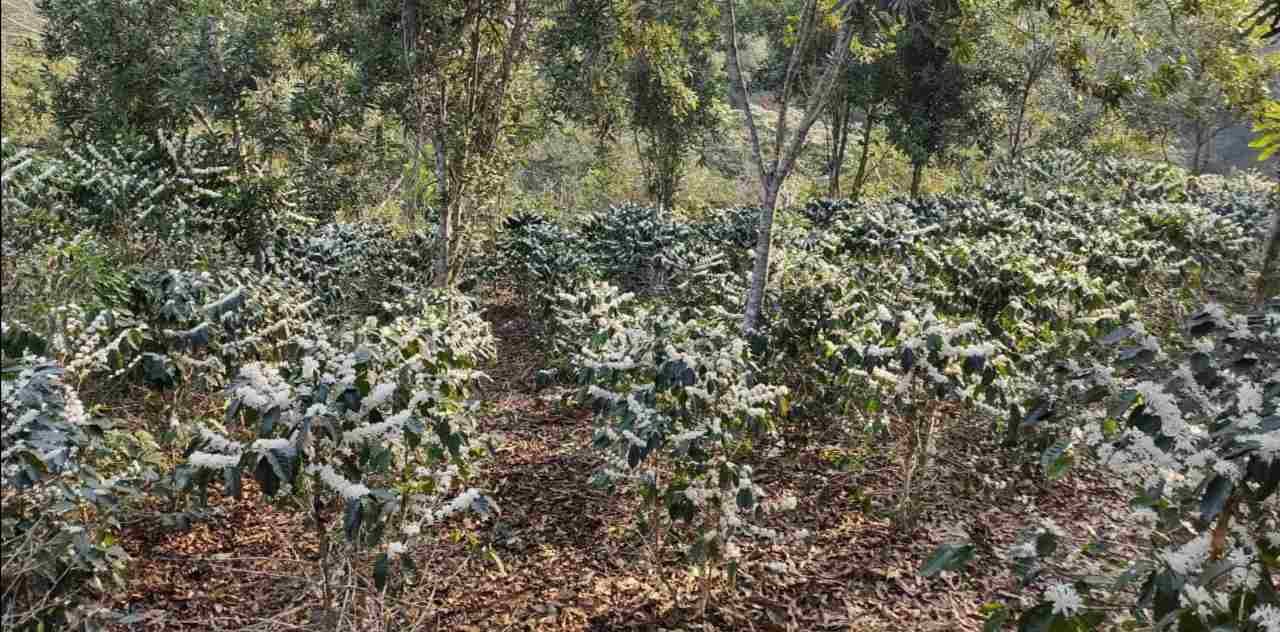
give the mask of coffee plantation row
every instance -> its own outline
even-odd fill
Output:
[[[500,513],[505,499],[470,483],[496,442],[479,425],[484,368],[502,360],[484,305],[513,300],[538,333],[541,388],[572,388],[574,402],[593,411],[597,485],[613,490],[644,528],[644,558],[696,568],[704,613],[716,583],[737,575],[745,543],[800,541],[811,534],[765,526],[763,518],[802,502],[758,480],[754,468],[788,425],[804,423],[863,433],[905,422],[915,439],[894,520],[910,524],[912,480],[925,477],[948,414],[982,419],[1005,446],[1009,463],[1034,463],[1048,481],[1086,467],[1130,493],[1129,548],[1098,541],[1077,549],[1057,524],[1027,524],[1023,541],[1000,555],[1032,598],[1031,605],[992,603],[986,629],[1014,623],[1022,630],[1168,629],[1266,631],[1280,630],[1280,502],[1280,297],[1255,302],[1247,286],[1280,195],[1273,184],[1251,176],[1192,178],[1174,168],[1047,150],[999,167],[981,188],[948,197],[875,201],[817,200],[778,213],[762,325],[744,336],[740,326],[755,241],[756,208],[731,208],[685,213],[624,203],[568,221],[539,212],[513,215],[477,251],[458,289],[434,289],[429,254],[434,230],[407,233],[374,223],[318,223],[289,204],[289,192],[265,180],[247,188],[182,140],[161,138],[140,150],[94,148],[53,156],[4,146],[5,258],[18,262],[3,321],[3,605],[7,622],[33,627],[112,622],[99,597],[125,582],[131,561],[119,542],[124,524],[147,520],[178,531],[210,519],[210,489],[238,498],[251,480],[268,503],[306,519],[320,550],[315,598],[326,613],[339,607],[332,573],[355,560],[375,590],[394,595],[419,573],[409,550],[465,512],[481,518]],[[963,571],[980,553],[973,543],[960,539],[939,548],[920,570],[925,575]],[[138,399],[159,422],[141,429],[110,413]],[[114,243],[124,237],[147,250],[129,266],[114,265]]]

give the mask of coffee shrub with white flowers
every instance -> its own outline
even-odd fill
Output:
[[[1017,614],[1020,629],[1111,629],[1116,626],[1187,630],[1274,630],[1280,623],[1276,606],[1277,557],[1280,553],[1280,514],[1275,503],[1280,471],[1280,302],[1274,301],[1251,313],[1231,313],[1219,304],[1209,304],[1189,317],[1179,337],[1161,342],[1138,321],[1120,324],[1101,340],[1099,351],[1057,366],[1063,377],[1057,392],[1021,421],[1023,426],[1044,426],[1064,436],[1042,456],[1048,477],[1062,477],[1076,460],[1093,460],[1119,487],[1135,491],[1118,531],[1134,536],[1143,545],[1136,552],[1118,547],[1104,534],[1094,534],[1077,547],[1066,543],[1069,535],[1056,525],[1032,527],[1007,556],[1022,583],[1047,583],[1039,602]],[[1015,614],[1003,604],[994,608],[987,625],[997,627]],[[938,552],[939,570],[959,565],[949,547]]]
[[[140,533],[173,536],[222,528],[245,505],[286,524],[306,563],[287,624],[319,629],[443,627],[490,616],[488,599],[583,580],[605,595],[665,627],[686,628],[690,618],[721,629],[855,625],[872,590],[991,587],[947,575],[976,567],[1005,584],[947,607],[984,629],[1280,632],[1280,301],[1255,297],[1260,247],[1275,211],[1274,185],[1255,175],[1193,177],[1174,167],[1054,150],[1028,150],[961,194],[907,199],[793,201],[777,209],[759,323],[745,331],[742,316],[757,252],[758,207],[660,208],[625,201],[595,211],[542,208],[523,195],[513,216],[494,198],[455,211],[486,226],[454,225],[457,288],[436,277],[438,229],[387,209],[440,183],[390,178],[383,208],[348,222],[298,206],[298,193],[323,185],[291,179],[262,146],[227,152],[212,123],[208,135],[169,134],[42,148],[3,143],[0,354],[0,623],[8,630],[150,625],[132,571],[154,560]],[[1041,498],[1089,508],[1102,491],[1129,501],[1107,521],[1034,518],[985,539],[935,536],[938,477],[954,471],[956,441],[980,451],[992,489],[1035,487]],[[576,544],[610,549],[607,563],[554,579],[518,576],[576,553],[527,537],[566,515],[529,502],[546,484],[566,506],[609,504],[591,517],[605,538]],[[933,579],[820,567],[828,559],[860,561],[861,529],[880,529],[885,555]],[[617,624],[582,592],[539,602],[537,625]],[[828,447],[877,463],[874,471],[832,470]],[[947,510],[947,521],[977,507],[1002,502],[994,495]],[[922,532],[943,545],[921,556]],[[583,458],[540,458],[548,448]],[[1066,489],[1073,477],[1102,483]]]
[[[738,540],[745,538],[775,539],[798,534],[782,534],[752,523],[753,515],[795,507],[795,498],[771,496],[752,479],[753,468],[741,461],[748,455],[747,440],[771,435],[786,406],[786,387],[751,381],[755,368],[746,342],[733,327],[731,314],[711,314],[706,320],[690,321],[665,308],[642,305],[635,296],[605,283],[590,283],[582,293],[561,296],[562,331],[595,332],[571,357],[570,364],[597,419],[593,442],[603,461],[595,480],[602,485],[627,489],[642,499],[635,516],[643,523],[652,559],[660,559],[664,538],[683,522],[685,556],[701,568],[703,587],[702,610],[706,608],[712,572],[722,564],[735,565],[739,556]]]
[[[407,538],[459,511],[493,512],[497,503],[474,488],[459,489],[470,459],[482,443],[475,426],[472,387],[485,376],[476,368],[494,354],[494,339],[469,298],[449,292],[434,292],[397,306],[397,317],[382,325],[372,316],[353,329],[334,336],[323,327],[309,327],[293,334],[288,352],[275,361],[244,363],[227,387],[227,408],[219,428],[200,427],[182,469],[202,494],[209,483],[223,483],[228,495],[239,496],[244,476],[253,476],[265,496],[298,495],[307,498],[322,539],[328,537],[324,525],[332,523],[352,546],[386,546],[376,563],[376,580],[380,589],[387,581],[388,560],[399,556]],[[336,507],[340,511],[326,512],[322,507]]]

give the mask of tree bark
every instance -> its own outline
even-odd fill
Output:
[[[419,215],[419,199],[422,145],[422,135],[406,125],[403,135],[405,144],[412,148],[408,169],[401,193],[402,205],[402,218],[407,222],[413,222]]]
[[[809,92],[804,117],[791,135],[787,134],[787,114],[793,83],[798,71],[800,55],[814,29],[817,9],[816,2],[807,2],[801,21],[800,39],[794,47],[782,87],[777,118],[777,135],[771,159],[767,165],[759,140],[759,136],[750,107],[745,84],[742,79],[737,41],[735,0],[726,0],[725,33],[728,51],[731,89],[739,89],[743,97],[743,109],[752,143],[753,155],[758,171],[762,188],[762,207],[757,226],[757,240],[751,282],[744,312],[742,332],[747,335],[755,330],[759,320],[768,273],[772,223],[778,194],[787,176],[791,173],[811,127],[821,113],[834,85],[838,74],[848,56],[849,46],[853,33],[846,18],[842,23],[828,65],[815,89]]]
[[[413,148],[413,154],[410,161],[410,173],[402,191],[402,216],[407,221],[413,221],[419,213],[419,201],[423,131],[422,127],[424,115],[420,103],[414,103],[415,113],[414,124],[405,126],[404,138]],[[402,0],[400,21],[402,26],[402,50],[403,62],[408,70],[414,68],[413,57],[417,42],[417,0]],[[417,95],[416,89],[412,92]]]
[[[919,198],[919,190],[922,178],[923,171],[925,166],[923,162],[919,162],[917,163],[913,163],[912,170],[912,178],[910,188],[910,196],[913,198]]]
[[[1195,123],[1194,140],[1194,149],[1191,168],[1192,175],[1197,176],[1201,175],[1202,169],[1202,150],[1205,143],[1204,134],[1204,127],[1201,121],[1197,120]]]
[[[447,287],[449,278],[450,244],[453,237],[452,215],[451,208],[454,203],[450,196],[444,135],[438,127],[433,133],[433,141],[439,205],[438,211],[439,221],[437,232],[437,249],[435,267],[433,274],[433,284],[438,287]]]
[[[860,196],[865,182],[866,170],[868,162],[870,145],[872,132],[875,121],[875,106],[868,106],[864,119],[862,145],[857,169],[851,193],[851,198],[857,200]]]
[[[841,189],[840,182],[849,136],[849,123],[851,119],[852,105],[842,89],[841,94],[842,98],[835,106],[836,116],[833,116],[832,132],[833,148],[829,166],[830,179],[828,190],[828,198],[839,198]]]
[[[1024,83],[1019,98],[1019,107],[1014,129],[1010,153],[1011,158],[1016,159],[1021,150],[1022,142],[1022,134],[1024,122],[1026,114],[1026,107],[1028,102],[1034,79],[1032,74]]]
[[[744,332],[749,333],[755,330],[761,314],[765,288],[767,284],[769,262],[771,247],[771,229],[780,183],[770,182],[765,187],[761,212],[757,228],[757,243],[755,249],[748,299],[744,316]]]

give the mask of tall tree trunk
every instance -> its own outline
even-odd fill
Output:
[[[759,322],[767,280],[771,246],[771,228],[778,194],[780,187],[780,182],[772,180],[766,182],[761,211],[757,226],[757,241],[755,249],[750,285],[744,318],[744,330],[749,333],[754,331]]]
[[[419,213],[421,164],[423,140],[423,115],[420,103],[415,103],[415,124],[405,126],[404,140],[414,148],[409,167],[410,172],[402,192],[402,215],[406,221],[413,221]],[[406,68],[411,69],[415,66],[413,58],[417,43],[417,0],[402,0],[400,17],[402,42],[402,57]],[[415,88],[413,92],[415,100],[423,98]]]
[[[762,208],[757,227],[757,243],[750,287],[744,312],[742,331],[745,335],[755,331],[759,320],[768,273],[772,222],[778,194],[786,178],[792,171],[809,131],[827,102],[838,74],[846,62],[853,33],[845,15],[831,52],[828,65],[815,89],[810,90],[805,106],[805,114],[797,128],[788,136],[787,113],[801,54],[815,29],[817,9],[816,2],[807,2],[800,22],[799,39],[793,49],[780,93],[775,145],[771,159],[766,162],[741,72],[737,37],[735,0],[725,0],[724,27],[728,51],[730,89],[740,91],[743,99],[743,109],[751,141],[752,153],[762,188]]]
[[[1034,75],[1030,75],[1024,83],[1019,98],[1019,102],[1018,111],[1015,123],[1010,154],[1011,158],[1016,159],[1022,147],[1022,139],[1024,122],[1026,114],[1026,109],[1034,79]]]
[[[923,162],[915,162],[912,166],[912,178],[910,188],[910,196],[913,198],[919,198],[919,190],[925,165]]]
[[[845,95],[835,106],[835,110],[838,114],[834,117],[832,131],[834,146],[829,167],[830,177],[828,192],[828,198],[839,198],[841,189],[840,184],[849,136],[849,124],[851,120],[852,104]]]
[[[1197,120],[1194,129],[1194,139],[1193,137],[1194,148],[1191,167],[1192,175],[1197,176],[1201,175],[1202,167],[1202,151],[1205,143],[1204,132],[1204,126],[1201,121]]]
[[[1275,296],[1280,290],[1280,270],[1277,265],[1277,259],[1280,259],[1280,204],[1273,206],[1271,230],[1263,254],[1255,301],[1259,307],[1271,296]],[[1277,185],[1276,189],[1271,196],[1273,200],[1280,202],[1280,185]]]
[[[868,164],[870,143],[875,120],[876,108],[873,106],[868,106],[864,119],[862,145],[857,169],[851,193],[851,198],[856,199],[860,198],[866,175],[866,169]]]
[[[419,207],[421,183],[422,155],[423,149],[422,134],[406,127],[404,134],[404,143],[412,148],[408,169],[401,193],[402,201],[402,218],[407,222],[416,221],[420,211]]]
[[[437,247],[435,267],[433,273],[433,284],[437,287],[447,287],[449,282],[450,245],[453,238],[453,216],[452,207],[456,201],[452,199],[448,178],[444,133],[438,128],[433,131],[433,139],[439,206],[438,210],[439,222],[437,233]]]

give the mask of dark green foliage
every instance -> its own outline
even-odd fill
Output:
[[[506,220],[504,230],[498,236],[492,258],[484,264],[483,275],[493,280],[501,280],[511,286],[515,294],[528,304],[530,314],[539,322],[547,324],[553,306],[561,293],[574,291],[589,273],[588,263],[589,257],[583,238],[572,231],[537,215],[519,214]]]
[[[80,138],[112,138],[121,133],[147,134],[159,130],[175,129],[185,116],[171,99],[161,97],[155,89],[157,78],[178,76],[179,62],[172,47],[156,46],[157,41],[173,41],[183,16],[171,0],[150,0],[132,3],[120,3],[109,0],[41,0],[35,4],[45,20],[43,51],[51,59],[75,58],[77,71],[68,78],[54,80],[51,108],[61,127]]]
[[[926,577],[934,576],[940,572],[957,570],[969,562],[974,556],[974,546],[966,543],[961,545],[945,545],[937,549],[921,568],[920,574]]]
[[[956,49],[966,38],[982,38],[983,32],[970,32],[974,25],[966,21],[960,4],[949,0],[929,0],[907,11],[896,41],[894,63],[883,65],[883,81],[888,87],[888,102],[894,114],[886,119],[890,140],[908,156],[913,169],[911,196],[918,195],[922,170],[932,161],[949,161],[955,148],[971,145],[988,151],[992,144],[991,113],[982,95],[994,79],[986,70],[972,63],[963,63],[964,54]]]
[[[46,360],[6,359],[0,371],[0,432],[4,438],[0,461],[6,498],[0,511],[0,536],[6,544],[1,555],[5,566],[6,616],[12,607],[29,607],[39,623],[53,627],[65,625],[86,581],[95,580],[112,587],[122,584],[123,563],[129,558],[123,549],[104,535],[118,531],[126,502],[136,496],[139,481],[129,476],[107,476],[107,470],[120,471],[120,461],[128,456],[105,441],[106,421],[87,414],[77,392],[65,383],[63,368]],[[7,348],[11,331],[6,329],[3,342]],[[38,598],[52,597],[41,603]]]
[[[814,227],[826,230],[836,221],[841,219],[856,207],[855,203],[846,199],[815,198],[804,205],[800,210],[801,214],[809,220]]]
[[[275,242],[272,264],[278,273],[295,280],[325,302],[327,308],[337,313],[361,315],[379,315],[384,313],[382,302],[391,297],[407,295],[417,287],[430,284],[432,271],[430,260],[434,238],[420,230],[400,237],[388,226],[371,223],[339,223],[287,234]]]
[[[680,274],[688,269],[693,233],[689,226],[676,220],[671,212],[656,208],[624,203],[594,214],[587,220],[581,230],[582,237],[589,245],[586,249],[593,270],[597,270],[606,279],[629,291],[656,291],[679,281]]]
[[[548,109],[569,119],[587,125],[605,139],[617,138],[626,122],[635,138],[648,190],[655,204],[670,211],[685,174],[690,152],[719,130],[723,113],[718,98],[725,88],[721,70],[712,60],[720,25],[717,7],[710,2],[655,3],[626,0],[575,0],[557,5],[551,14],[551,25],[541,33],[540,42],[546,52],[546,61],[539,66],[549,86]]]

